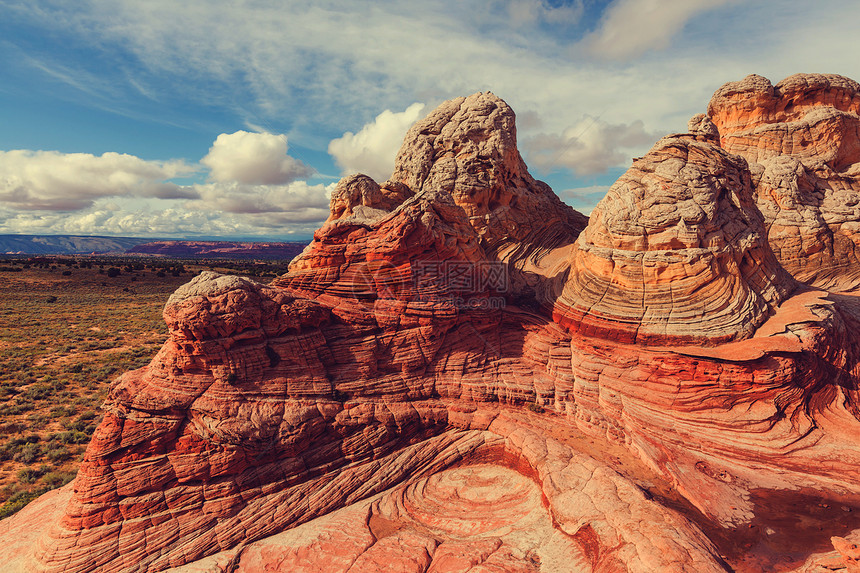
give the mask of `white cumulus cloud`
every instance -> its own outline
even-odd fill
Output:
[[[568,128],[560,134],[540,134],[524,142],[529,164],[547,172],[559,168],[572,169],[577,175],[592,175],[606,172],[609,168],[623,165],[631,159],[632,153],[645,151],[659,138],[659,134],[646,132],[642,120],[637,120],[627,124],[610,124],[595,117],[584,117],[580,122]]]
[[[344,175],[355,173],[363,173],[380,182],[386,180],[393,170],[395,157],[409,128],[421,117],[425,104],[421,103],[414,103],[402,112],[382,111],[373,122],[367,124],[357,133],[347,132],[341,137],[329,142],[328,151],[334,158]]]
[[[199,164],[189,164],[182,160],[148,161],[132,155],[108,152],[102,155],[24,150],[0,151],[0,232],[21,233],[62,233],[173,237],[178,236],[267,236],[310,233],[327,218],[329,198],[334,185],[313,185],[295,178],[312,174],[312,169],[288,155],[285,136],[240,131],[219,136]],[[180,185],[170,180],[200,174],[204,166],[210,169],[207,183]]]
[[[90,207],[97,198],[131,196],[158,198],[193,198],[197,195],[193,190],[168,181],[173,178],[194,174],[196,168],[181,161],[147,161],[132,155],[108,152],[100,156],[84,153],[62,153],[55,151],[10,150],[0,152],[0,205],[19,210],[73,211]]]
[[[610,59],[624,59],[639,55],[646,51],[667,48],[673,38],[691,18],[699,13],[719,7],[733,0],[616,0],[605,12],[598,30],[586,37],[583,42],[594,56]]]
[[[201,163],[211,170],[211,179],[222,182],[233,181],[246,184],[285,184],[310,175],[314,172],[309,166],[288,155],[288,143],[286,135],[266,133],[253,133],[241,130],[231,134],[223,133],[218,136]]]
[[[250,185],[233,182],[229,183],[213,183],[193,186],[201,198],[185,203],[188,209],[200,211],[214,211],[238,214],[279,214],[284,218],[293,218],[296,222],[315,221],[324,221],[329,213],[329,196],[334,183],[327,187],[321,184],[311,185],[304,181],[297,181],[286,185]]]

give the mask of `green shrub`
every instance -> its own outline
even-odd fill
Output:
[[[527,409],[533,412],[538,413],[543,413],[545,410],[542,406],[536,403],[528,403],[526,406]]]
[[[18,454],[13,457],[14,460],[28,465],[38,460],[42,455],[42,449],[40,445],[35,443],[28,443],[23,446]]]
[[[76,474],[72,472],[65,472],[53,471],[47,473],[43,476],[41,482],[53,489],[64,486],[65,485],[73,480]]]
[[[43,491],[38,490],[28,492],[23,491],[13,494],[0,508],[0,519],[8,517],[14,514],[25,506],[31,501],[37,498]]]
[[[0,435],[5,434],[12,434],[22,432],[26,429],[26,426],[20,422],[10,422],[6,423],[0,424]]]
[[[39,468],[25,468],[18,471],[17,476],[20,482],[30,484],[34,483],[48,471],[48,466],[43,465]]]
[[[68,449],[64,447],[59,448],[54,450],[50,450],[46,456],[49,461],[54,464],[61,464],[67,461],[73,457],[73,454]]]
[[[44,384],[32,384],[23,392],[23,396],[30,400],[39,400],[43,399],[47,397],[51,394],[51,388]]]
[[[89,424],[88,421],[79,419],[73,422],[66,427],[74,432],[85,432],[85,430]]]
[[[61,405],[53,407],[50,412],[50,416],[55,419],[74,415],[75,410],[66,406]]]
[[[70,458],[72,453],[64,446],[56,442],[48,443],[48,447],[46,457],[53,463],[60,463]]]
[[[48,438],[49,441],[58,441],[65,444],[82,444],[90,442],[90,436],[83,432],[79,431],[66,431],[50,435]]]
[[[29,427],[34,430],[44,428],[49,421],[49,418],[46,414],[34,413],[27,416],[27,420],[30,426]]]

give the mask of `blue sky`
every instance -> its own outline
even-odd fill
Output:
[[[0,233],[125,235],[151,237],[255,237],[284,240],[306,239],[327,215],[328,193],[341,175],[360,170],[381,181],[390,174],[394,156],[407,127],[446,99],[489,89],[506,100],[518,114],[519,147],[534,176],[547,181],[564,200],[587,214],[628,164],[666,133],[684,131],[689,116],[704,111],[713,92],[722,84],[755,72],[776,82],[796,72],[837,73],[860,80],[860,2],[829,0],[610,0],[497,0],[397,2],[315,1],[90,0],[77,2],[0,0]]]

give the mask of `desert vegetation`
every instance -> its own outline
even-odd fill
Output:
[[[91,436],[101,418],[100,406],[112,381],[123,372],[146,365],[166,339],[168,333],[160,312],[170,293],[204,269],[268,279],[285,270],[285,264],[274,262],[157,259],[100,257],[25,258],[0,258],[0,519],[10,516],[37,496],[71,481]]]

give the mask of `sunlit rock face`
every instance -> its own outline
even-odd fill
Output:
[[[574,237],[586,223],[585,217],[572,209],[566,208],[547,185],[531,176],[517,149],[514,112],[501,100],[488,92],[446,102],[409,130],[397,158],[391,179],[430,196],[449,195],[487,246],[493,246],[500,242],[546,246],[544,235],[551,233],[564,236],[555,242]]]
[[[674,135],[662,139],[608,190],[607,196],[598,204],[572,252],[570,276],[554,311],[554,318],[573,332],[631,343],[714,343],[749,337],[794,289],[794,282],[778,263],[769,246],[763,218],[755,205],[753,185],[746,161],[695,135]]]
[[[767,79],[752,74],[741,81],[727,84],[715,93],[708,107],[708,114],[719,131],[722,148],[747,158],[756,188],[756,202],[767,222],[769,242],[782,265],[801,281],[830,290],[853,290],[860,286],[860,265],[858,261],[860,237],[860,133],[860,85],[852,79],[830,74],[797,74],[773,85]]]
[[[791,131],[824,104],[850,120],[856,83],[833,76],[795,76],[775,87],[759,76],[720,88],[706,113],[692,118],[688,133],[664,137],[620,178],[587,221],[530,176],[517,150],[514,112],[489,92],[446,102],[408,132],[391,178],[381,184],[361,174],[343,179],[331,197],[331,216],[287,273],[268,285],[205,272],[171,296],[163,312],[171,337],[148,367],[124,374],[111,389],[103,417],[74,485],[47,495],[0,525],[8,571],[340,571],[493,572],[815,571],[854,567],[860,535],[859,299],[822,288],[852,287],[853,268],[823,257],[789,255],[775,221],[830,217],[825,200],[836,180],[850,181],[857,144],[845,132],[828,145],[780,148],[756,134]],[[796,184],[798,196],[821,194],[821,202],[768,213],[769,198]],[[847,210],[842,224],[817,226],[816,237],[853,236]],[[788,92],[801,119],[786,115]]]

